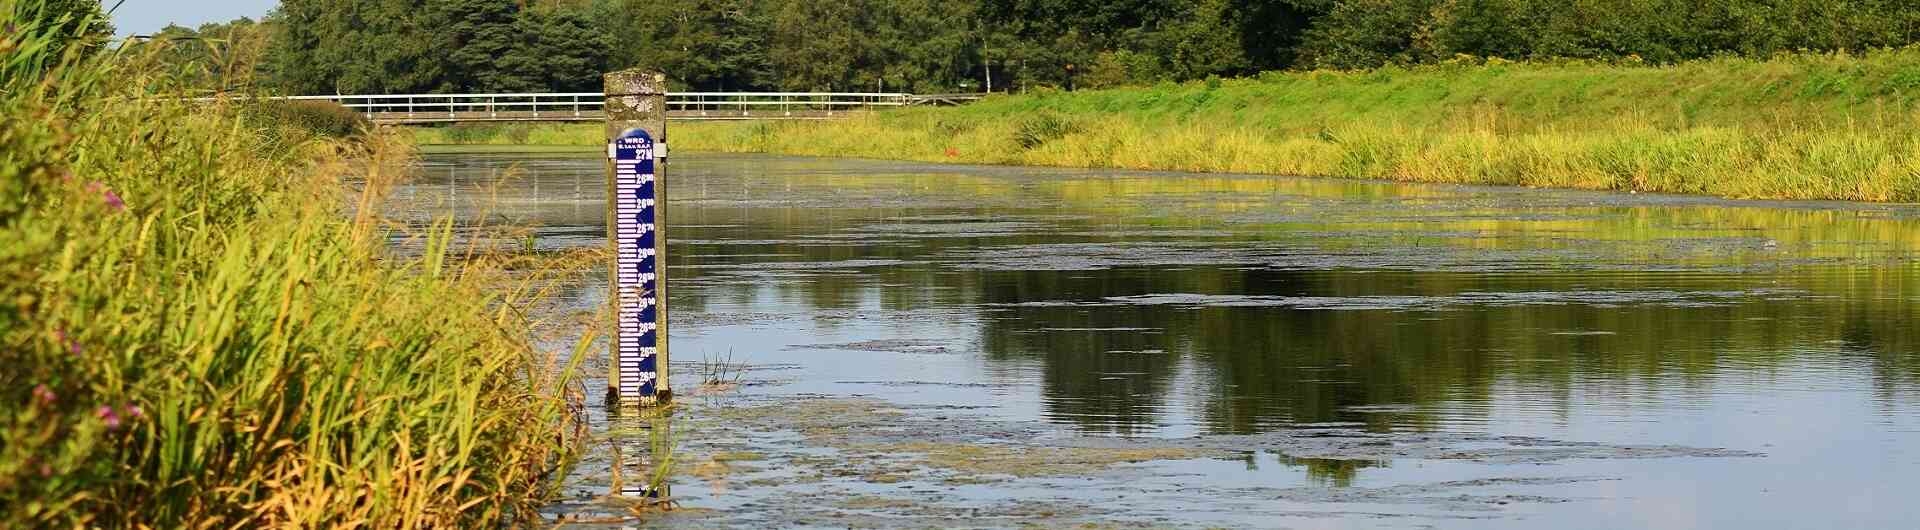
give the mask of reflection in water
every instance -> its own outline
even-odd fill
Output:
[[[779,392],[877,393],[895,400],[995,406],[1004,417],[1041,419],[1083,433],[1141,436],[1248,434],[1322,425],[1358,426],[1373,432],[1465,431],[1768,450],[1771,464],[1826,472],[1828,481],[1800,481],[1808,495],[1838,495],[1920,470],[1920,456],[1898,450],[1919,432],[1920,318],[1920,208],[1882,205],[1752,203],[1703,198],[1230,176],[961,167],[763,157],[687,156],[670,169],[674,298],[677,356],[744,349],[763,362],[793,363],[810,371]],[[504,202],[488,216],[537,223],[543,248],[600,244],[600,166],[597,157],[429,156],[418,195],[450,194],[452,200],[406,206],[423,216],[468,208],[487,185]],[[1249,469],[1270,457],[1326,486],[1346,487],[1389,462],[1248,456]],[[1810,438],[1807,429],[1839,429],[1844,435]],[[501,179],[516,162],[523,178]]]
[[[1362,469],[1384,467],[1389,463],[1369,460],[1282,457],[1282,461],[1290,466],[1305,467],[1308,476],[1313,482],[1323,486],[1342,487],[1351,487],[1358,472]],[[1249,458],[1249,469],[1255,469],[1253,459]]]
[[[1735,292],[1758,284],[1768,289],[1743,298],[1697,297],[1649,300],[1626,296],[1570,301],[1544,295],[1539,302],[1499,300],[1462,305],[1368,308],[1366,304],[1331,309],[1193,304],[1021,307],[984,325],[984,346],[995,357],[1030,357],[1045,363],[1046,389],[1066,398],[1053,401],[1063,417],[1090,417],[1125,426],[1150,421],[1181,358],[1191,355],[1208,368],[1209,389],[1199,412],[1208,428],[1242,434],[1286,424],[1378,420],[1417,424],[1436,420],[1423,413],[1386,415],[1349,408],[1408,404],[1425,413],[1438,405],[1493,401],[1501,385],[1526,388],[1534,399],[1566,399],[1569,385],[1604,377],[1623,400],[1639,399],[1634,393],[1700,382],[1721,368],[1772,369],[1793,358],[1851,358],[1872,372],[1877,386],[1886,392],[1915,383],[1916,330],[1910,324],[1915,300],[1856,288],[1848,269],[1813,278],[1756,274],[1655,279],[1633,274],[1590,273],[1577,276],[1385,272],[1354,274],[1256,270],[1192,269],[1172,275],[1149,271],[1110,271],[1102,277],[1045,282],[1030,277],[1045,273],[1008,273],[1020,299],[1066,300],[1162,293],[1241,293],[1340,299],[1362,292],[1424,297],[1493,292],[1536,293],[1560,290]],[[1158,332],[1035,331],[1066,326],[1154,329]],[[1113,372],[1135,373],[1119,385],[1104,375]],[[1448,421],[1478,422],[1471,411]]]
[[[608,467],[610,493],[643,503],[666,502],[672,497],[670,475],[674,438],[672,408],[622,416],[611,410],[604,423],[607,433],[603,436],[607,454],[611,460]]]

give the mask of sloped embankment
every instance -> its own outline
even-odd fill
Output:
[[[1466,59],[1445,65],[1346,72],[1269,73],[1256,79],[1207,81],[1139,88],[994,97],[967,107],[903,110],[835,122],[680,123],[672,134],[676,146],[689,151],[755,152],[976,163],[1251,173],[1703,194],[1740,198],[1920,201],[1920,113],[1920,47],[1855,55],[1804,54],[1761,60],[1730,58],[1663,66],[1580,62],[1518,63]]]

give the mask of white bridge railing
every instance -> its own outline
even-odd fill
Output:
[[[282,97],[273,99],[303,101],[332,101],[361,113],[377,122],[534,121],[599,120],[603,117],[604,93],[502,93],[498,94],[424,94],[305,96]],[[869,110],[927,104],[953,104],[980,98],[971,94],[953,94],[926,96],[897,93],[808,92],[672,92],[667,95],[666,103],[669,119],[791,119],[826,118],[852,111]]]

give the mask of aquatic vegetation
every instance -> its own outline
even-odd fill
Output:
[[[856,446],[849,450],[909,455],[919,458],[908,461],[954,472],[962,478],[1001,477],[1078,476],[1105,470],[1120,464],[1204,458],[1225,458],[1232,453],[1208,448],[1154,447],[1140,448],[1032,447],[1011,448],[982,446],[977,444],[906,442],[869,446]]]
[[[742,381],[747,366],[744,361],[734,361],[734,353],[730,350],[725,356],[703,356],[698,369],[700,384],[695,393],[705,394],[720,393],[736,389]]]
[[[934,405],[906,405],[867,398],[748,396],[741,399],[682,402],[683,452],[692,463],[675,475],[676,487],[728,498],[732,507],[715,511],[666,514],[663,522],[688,526],[733,526],[768,519],[827,522],[856,527],[899,528],[966,525],[968,521],[1012,521],[1044,527],[1096,527],[1165,502],[1173,512],[1199,519],[1220,501],[1233,505],[1236,516],[1270,517],[1276,500],[1286,503],[1284,510],[1340,510],[1365,501],[1390,512],[1410,507],[1496,516],[1511,505],[1564,502],[1554,494],[1526,495],[1482,489],[1496,486],[1578,484],[1606,478],[1556,477],[1538,470],[1554,462],[1578,459],[1746,458],[1754,453],[1669,446],[1634,446],[1497,435],[1418,432],[1368,432],[1359,425],[1284,430],[1256,435],[1207,434],[1181,438],[1086,436],[1061,433],[1052,426]],[[1353,472],[1402,457],[1453,461],[1534,464],[1507,468],[1486,479],[1431,481],[1362,490],[1316,486],[1278,488],[1206,481],[1209,466],[1251,467],[1257,462],[1279,462],[1281,469],[1261,470],[1278,476],[1298,472],[1351,485]],[[1046,491],[1036,495],[972,494],[968,491]],[[1178,487],[1164,485],[1170,471]]]
[[[458,246],[446,221],[410,237],[424,251],[404,257],[388,248],[389,237],[407,230],[377,215],[384,188],[405,177],[411,151],[398,138],[375,131],[350,141],[256,115],[236,104],[191,102],[157,95],[178,94],[180,76],[141,54],[72,54],[9,61],[0,90],[0,269],[0,420],[0,527],[461,527],[498,525],[532,512],[548,496],[550,477],[568,465],[580,437],[576,390],[556,355],[532,348],[522,308],[545,294],[542,274],[506,273]],[[48,36],[8,31],[0,47],[31,56]],[[21,28],[21,3],[0,2]]]

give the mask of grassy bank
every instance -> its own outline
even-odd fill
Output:
[[[521,307],[541,295],[537,275],[507,274],[494,258],[451,248],[449,224],[415,235],[427,251],[401,258],[386,247],[396,228],[376,215],[386,186],[405,177],[409,147],[390,135],[338,138],[286,118],[305,111],[180,102],[180,76],[141,56],[46,56],[51,34],[31,16],[34,3],[0,2],[11,15],[0,48],[12,54],[0,69],[0,279],[0,491],[0,528],[488,527],[528,517],[548,494],[548,476],[568,463],[576,437],[571,406],[549,355],[532,349]]]
[[[461,146],[532,147],[546,148],[569,147],[598,148],[606,144],[604,125],[597,123],[556,123],[502,124],[470,123],[447,126],[413,127],[408,129],[415,144],[428,147]]]
[[[1352,72],[1273,73],[1254,79],[1159,85],[1155,87],[1000,97],[962,108],[912,109],[841,121],[792,123],[676,123],[670,137],[682,151],[758,152],[980,163],[1232,172],[1687,193],[1747,198],[1920,201],[1920,117],[1920,48],[1852,56],[1796,55],[1764,60],[1720,59],[1663,67],[1585,63],[1525,64],[1463,60],[1445,65]],[[590,127],[548,126],[523,136],[533,141],[599,144],[598,131]],[[484,141],[511,142],[503,133]]]

